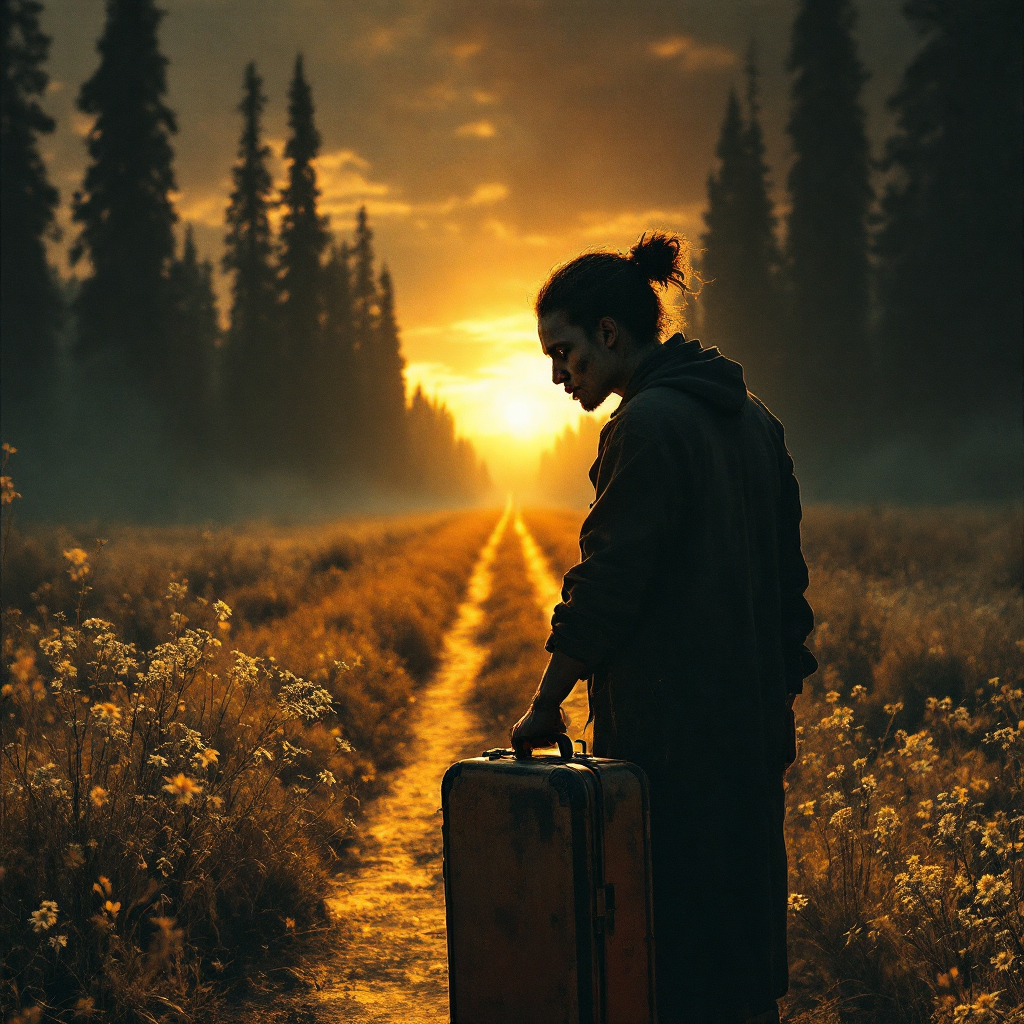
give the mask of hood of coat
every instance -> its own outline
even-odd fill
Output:
[[[613,415],[617,414],[630,400],[642,391],[655,387],[666,387],[685,392],[707,403],[722,412],[734,414],[742,410],[747,400],[747,392],[741,365],[725,356],[715,347],[703,348],[698,340],[687,341],[681,334],[677,334],[658,347],[640,363],[630,380],[621,402]]]

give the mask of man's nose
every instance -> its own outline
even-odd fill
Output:
[[[569,380],[570,376],[567,370],[553,365],[552,374],[552,382],[556,385],[560,385]]]

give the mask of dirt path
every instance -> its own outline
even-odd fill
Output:
[[[480,740],[472,714],[467,708],[467,696],[487,654],[475,640],[491,588],[491,564],[512,513],[507,508],[480,554],[471,578],[466,598],[447,637],[442,662],[431,684],[421,693],[412,749],[414,759],[396,776],[389,795],[380,799],[371,813],[362,867],[338,886],[328,905],[346,933],[334,977],[321,995],[316,1019],[368,1024],[440,1024],[448,1020],[447,957],[441,858],[440,781],[445,770],[454,760],[479,753]]]
[[[466,700],[488,652],[475,640],[483,619],[483,605],[491,591],[491,568],[498,545],[511,522],[520,540],[539,609],[547,616],[559,598],[560,584],[523,520],[508,506],[481,552],[469,582],[468,593],[446,640],[442,662],[433,680],[420,697],[411,762],[396,775],[390,793],[378,801],[370,813],[361,868],[341,883],[327,903],[343,931],[342,952],[332,965],[335,974],[319,994],[313,1019],[351,1024],[442,1024],[448,1020],[447,960],[443,885],[441,873],[440,779],[451,761],[478,753],[482,739]],[[572,737],[578,737],[587,718],[586,689],[580,684],[566,703]]]
[[[529,577],[533,585],[538,605],[548,619],[554,607],[560,601],[561,589],[561,578],[553,574],[547,559],[531,535],[520,514],[517,510],[514,528],[520,539]],[[587,741],[589,750],[592,740],[592,727],[583,730],[588,718],[588,702],[586,683],[577,684],[567,700],[562,704],[569,721],[568,732],[574,740],[582,738]]]

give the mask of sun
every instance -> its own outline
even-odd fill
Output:
[[[507,432],[518,438],[526,438],[535,433],[538,425],[538,411],[534,403],[528,400],[517,398],[505,402],[502,409],[502,415]]]

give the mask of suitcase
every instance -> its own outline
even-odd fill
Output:
[[[450,766],[442,781],[443,843],[451,1024],[656,1024],[655,1010],[648,783],[642,769],[628,762],[573,754],[572,742],[562,736],[558,756],[518,755],[500,748]]]

